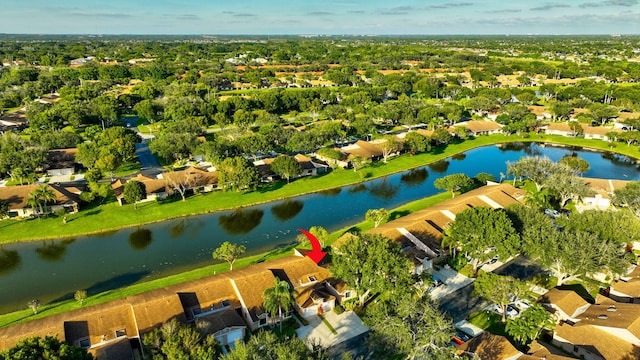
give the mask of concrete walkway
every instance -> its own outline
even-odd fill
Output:
[[[333,310],[324,314],[325,318],[333,327],[338,334],[333,334],[327,326],[322,321],[318,316],[314,316],[307,318],[309,325],[300,327],[296,331],[299,338],[306,339],[310,342],[319,344],[326,348],[329,348],[361,335],[369,331],[369,329],[353,311],[346,311],[338,316]]]
[[[468,285],[474,281],[474,280],[463,275],[450,268],[446,267],[439,270],[433,270],[433,275],[441,280],[444,284],[435,288],[429,293],[432,299],[439,300],[448,295]]]

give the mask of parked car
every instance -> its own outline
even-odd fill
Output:
[[[460,331],[456,331],[453,337],[452,336],[452,341],[459,345],[460,345],[470,340],[471,338],[472,337]]]
[[[511,319],[515,318],[518,314],[518,312],[515,308],[510,305],[508,305],[506,309],[506,317]],[[502,315],[503,311],[502,312],[502,307],[497,304],[492,304],[486,309],[488,310],[499,314]]]
[[[522,311],[526,310],[532,306],[532,305],[528,300],[522,299],[515,297],[517,298],[514,298],[509,306],[515,307],[516,308],[521,311]]]

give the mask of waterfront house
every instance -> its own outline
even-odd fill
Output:
[[[22,218],[36,215],[36,210],[28,202],[29,194],[38,188],[40,184],[30,184],[14,186],[0,187],[0,199],[6,201],[9,207],[8,216],[11,218]],[[69,188],[56,183],[44,184],[55,194],[55,199],[53,203],[48,203],[45,210],[44,206],[42,210],[48,213],[52,213],[60,209],[64,210],[71,213],[77,212],[79,208],[79,190],[73,186]]]

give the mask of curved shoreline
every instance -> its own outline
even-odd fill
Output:
[[[265,200],[243,202],[225,207],[214,207],[201,211],[180,214],[173,216],[164,216],[160,218],[129,223],[124,225],[87,231],[80,231],[48,236],[35,236],[12,239],[0,239],[0,244],[18,243],[93,235],[117,231],[123,229],[135,227],[188,217],[201,215],[224,211],[229,211],[283,200],[333,189],[362,183],[401,172],[425,166],[463,152],[486,146],[518,142],[528,143],[533,142],[548,144],[558,146],[576,146],[586,150],[611,152],[635,158],[640,164],[640,151],[637,156],[605,147],[594,147],[575,144],[575,138],[544,136],[532,136],[524,138],[499,134],[497,135],[482,136],[467,140],[457,144],[448,144],[440,154],[423,153],[411,156],[405,155],[390,159],[388,163],[378,169],[378,173],[364,179],[350,180],[337,184],[322,187],[321,179],[326,176],[333,176],[335,172],[330,173],[323,176],[310,179],[301,179],[297,181],[311,181],[320,185],[312,190],[304,190],[295,193],[271,198],[267,195]],[[11,226],[13,221],[32,224],[33,219],[23,220],[9,220],[0,221],[1,228]],[[70,223],[72,224],[75,218],[81,218],[91,211],[87,209],[71,216]],[[404,159],[408,164],[395,168],[388,165],[399,164],[399,159]],[[200,195],[206,199],[216,199],[210,195],[221,194],[218,192]],[[260,190],[252,191],[254,192],[234,194],[238,198],[246,194],[254,194]],[[409,160],[422,158],[427,161],[418,162]],[[161,207],[170,205],[166,204],[149,203]],[[185,203],[193,201],[194,197],[190,197]],[[602,140],[589,140],[590,143]],[[101,205],[109,206],[113,203]],[[141,208],[144,212],[144,203]],[[362,171],[367,171],[366,166]],[[121,208],[126,211],[131,209]],[[44,229],[47,225],[41,225]],[[295,184],[295,182],[284,186]],[[266,191],[277,191],[278,189]],[[53,219],[48,219],[50,223]]]

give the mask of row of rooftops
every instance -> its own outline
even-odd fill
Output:
[[[93,349],[117,339],[120,334],[125,333],[127,337],[139,337],[173,318],[185,323],[196,318],[206,320],[209,331],[213,333],[232,326],[246,326],[235,310],[242,307],[250,312],[253,321],[264,312],[262,292],[267,288],[274,286],[276,277],[289,282],[298,294],[296,300],[299,305],[309,304],[309,298],[315,296],[313,288],[326,280],[340,288],[344,285],[338,280],[331,279],[327,269],[317,266],[309,257],[289,256],[283,258],[216,275],[139,294],[97,305],[84,307],[68,312],[0,329],[0,349],[9,348],[25,337],[36,336],[56,335],[70,343],[78,345],[79,341],[87,341]]]

